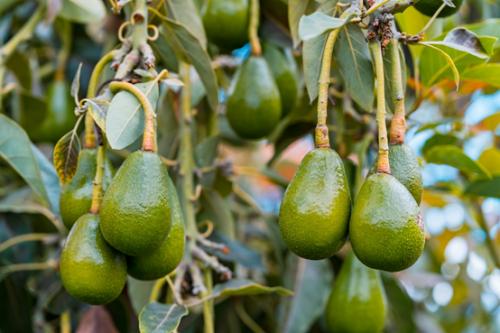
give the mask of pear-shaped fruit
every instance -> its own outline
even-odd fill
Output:
[[[296,174],[285,192],[280,210],[279,225],[283,239],[292,252],[304,258],[316,260],[331,257],[343,244],[347,235],[349,218],[351,207],[350,192],[342,160],[335,151],[328,148],[317,148],[308,153],[304,158]]]
[[[30,133],[33,141],[50,142],[56,143],[61,137],[72,129],[75,123],[74,106],[74,101],[70,93],[70,87],[68,83],[63,80],[55,80],[49,87],[47,93],[47,114],[45,118],[38,128]]]
[[[183,214],[174,184],[169,179],[168,184],[168,197],[171,205],[170,212],[171,228],[168,235],[159,247],[150,253],[145,255],[127,258],[127,267],[129,275],[137,279],[144,280],[154,280],[165,276],[175,269],[182,259],[184,253],[185,235]]]
[[[441,0],[418,0],[414,6],[419,12],[427,16],[432,17],[439,8],[444,2]],[[447,6],[439,13],[438,17],[447,17],[452,15],[456,13],[462,4],[463,0],[451,0],[456,7]]]
[[[424,233],[418,205],[407,189],[397,179],[390,175],[382,173],[376,173],[369,176],[365,181],[356,197],[350,223],[350,240],[356,256],[366,265],[372,268],[388,271],[399,271],[407,268],[414,264],[421,254],[424,247]]]
[[[418,204],[420,203],[422,195],[422,177],[419,164],[415,155],[410,147],[405,144],[398,144],[394,145],[390,145],[389,152],[389,157],[391,173],[399,182],[405,186],[412,195]],[[369,174],[372,174],[376,172],[376,167],[374,166]]]
[[[128,156],[116,174],[104,196],[101,209],[101,230],[104,237],[109,244],[120,251],[131,256],[143,255],[152,251],[159,247],[168,234],[170,227],[170,204],[168,196],[168,186],[170,179],[166,168],[158,155],[154,152],[136,151]]]
[[[108,303],[117,298],[125,286],[127,273],[126,270],[126,258],[121,254],[106,243],[99,229],[99,216],[92,214],[87,214],[80,217],[72,228],[67,239],[61,254],[60,263],[60,271],[62,283],[69,294],[78,299],[90,304],[103,304]]]
[[[89,212],[92,199],[92,190],[93,182],[96,172],[96,149],[84,149],[79,153],[77,168],[75,174],[69,183],[65,184],[61,189],[60,204],[60,211],[62,219],[67,228],[70,229],[76,220],[81,216]],[[106,157],[104,167],[103,186],[103,190],[106,190],[112,178],[112,165]]]
[[[226,113],[230,125],[239,136],[246,139],[260,139],[271,133],[276,126],[281,116],[281,103],[279,91],[270,69],[268,65],[263,57],[251,56],[241,67],[236,75],[234,88],[227,102],[227,109]]]
[[[298,96],[298,81],[296,71],[296,66],[295,61],[290,53],[284,53],[277,47],[270,43],[266,43],[264,46],[264,56],[274,77],[279,90],[282,109],[282,116],[288,114],[296,104]]]
[[[224,50],[231,50],[242,46],[247,41],[248,37],[249,9],[249,0],[207,0],[201,10],[203,23],[208,39]]]
[[[374,333],[381,332],[384,326],[386,315],[386,298],[379,272],[363,265],[351,252],[346,258],[342,266],[338,278],[336,278],[326,307],[325,314],[327,326],[330,332],[334,333],[338,332],[347,333]]]

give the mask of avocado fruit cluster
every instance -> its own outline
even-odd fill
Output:
[[[440,0],[418,0],[413,6],[421,13],[427,16],[432,17],[435,13],[441,6],[444,2]],[[452,15],[456,13],[459,9],[462,4],[463,0],[451,0],[456,7],[445,6],[441,12],[439,13],[437,17],[444,18]]]
[[[89,149],[81,152],[76,174],[63,191],[63,195],[71,199],[61,199],[61,211],[65,213],[65,224],[71,229],[62,251],[60,262],[60,271],[62,283],[70,295],[88,304],[106,304],[117,298],[121,294],[126,282],[127,274],[140,280],[153,280],[163,277],[175,269],[183,257],[185,240],[184,219],[175,187],[164,164],[155,152],[137,151],[130,154],[119,169],[106,190],[98,214],[89,213],[88,196],[92,189],[92,181],[95,174],[95,150]],[[82,211],[76,222],[69,222]],[[75,195],[72,190],[82,193]],[[90,188],[85,187],[90,184]]]

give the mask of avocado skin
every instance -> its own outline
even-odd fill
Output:
[[[226,114],[230,125],[233,129],[241,138],[248,139],[260,139],[271,133],[278,123],[281,116],[281,103],[279,91],[268,65],[263,57],[252,56],[244,62],[236,76],[234,89],[228,99]]]
[[[126,261],[125,257],[106,243],[99,229],[99,216],[91,214],[85,214],[78,219],[72,228],[69,234],[61,254],[60,263],[60,271],[62,283],[69,294],[82,301],[91,304],[105,304],[110,302],[117,298],[121,293],[126,283]]]
[[[249,0],[208,0],[202,8],[202,19],[208,39],[221,48],[225,50],[231,50],[243,46],[248,38],[249,10]]]
[[[418,0],[414,6],[419,12],[427,16],[432,17],[442,4],[443,2],[440,0]],[[451,0],[455,6],[454,8],[449,6],[447,6],[442,10],[438,16],[441,18],[450,16],[454,14],[458,11],[462,4],[463,0]]]
[[[351,217],[349,233],[352,246],[356,255],[363,263],[371,268],[393,272],[405,269],[413,265],[422,253],[425,244],[423,228],[420,217],[418,205],[407,189],[393,176],[382,173],[376,173],[369,176],[365,181],[356,197]]]
[[[89,212],[91,206],[92,196],[92,191],[93,183],[96,171],[96,149],[84,149],[79,153],[77,168],[75,174],[71,180],[62,187],[60,199],[60,211],[62,219],[68,231],[79,217]],[[112,179],[112,167],[110,162],[106,157],[104,167],[103,190],[106,190]]]
[[[308,153],[304,158],[295,175],[285,192],[280,210],[279,225],[283,239],[292,252],[305,259],[317,260],[330,257],[343,245],[347,236],[349,218],[351,207],[350,192],[342,160],[335,151],[328,148],[317,148]]]
[[[419,205],[421,201],[423,188],[421,171],[416,156],[410,147],[405,144],[397,144],[395,145],[390,145],[389,152],[389,158],[391,173],[399,182],[405,186]],[[376,162],[369,173],[372,174],[376,172]]]
[[[74,102],[70,92],[70,86],[63,80],[55,80],[49,87],[47,91],[47,115],[37,130],[33,130],[31,134],[31,139],[36,142],[47,142],[56,143],[61,137],[72,129],[75,123],[76,118],[74,112]]]
[[[282,109],[282,116],[284,116],[290,112],[296,104],[298,96],[298,82],[296,74],[296,65],[291,55],[283,53],[280,49],[269,43],[264,44],[264,56],[274,77],[276,83],[279,90]]]
[[[329,332],[358,333],[372,333],[381,332],[384,326],[386,315],[386,298],[379,272],[363,265],[351,252],[345,259],[342,265],[339,275],[335,280],[325,311],[326,322]]]
[[[150,253],[145,255],[127,258],[127,267],[129,275],[140,280],[154,280],[163,277],[173,271],[178,265],[183,258],[185,242],[185,231],[183,214],[174,184],[169,180],[168,185],[169,199],[171,206],[170,214],[171,226],[170,232],[159,247]]]
[[[120,251],[131,256],[143,255],[159,247],[163,240],[167,237],[170,227],[170,205],[167,188],[170,180],[166,168],[157,154],[152,152],[136,151],[128,156],[116,174],[103,198],[101,210],[101,230],[104,237],[109,244]]]

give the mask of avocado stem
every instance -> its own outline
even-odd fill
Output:
[[[384,75],[384,68],[381,45],[379,41],[370,41],[369,46],[373,56],[375,65],[376,82],[377,102],[376,120],[378,129],[378,145],[379,143],[377,166],[377,172],[380,172],[390,174],[389,151],[387,132],[385,116],[386,114],[386,110]]]
[[[96,93],[99,80],[101,76],[104,71],[106,65],[110,63],[113,59],[116,53],[116,50],[112,50],[104,55],[96,64],[92,72],[89,82],[87,92],[87,98],[94,98]],[[85,119],[84,148],[96,148],[96,139],[94,129],[94,121],[89,110],[86,112]],[[91,108],[91,106],[88,107]]]
[[[405,110],[405,101],[403,75],[401,68],[401,64],[399,50],[399,43],[397,39],[393,38],[391,41],[391,55],[390,53],[392,72],[391,83],[393,90],[393,96],[392,96],[394,107],[394,113],[391,121],[390,130],[390,144],[403,144],[404,142],[406,129]]]
[[[124,90],[130,93],[135,96],[141,105],[144,111],[145,116],[145,120],[143,138],[142,149],[145,151],[157,152],[156,132],[155,115],[152,105],[149,100],[143,92],[131,83],[123,81],[114,81],[109,84],[109,87],[112,93],[115,93],[120,90]]]
[[[318,94],[317,117],[317,125],[315,131],[315,144],[317,148],[329,148],[330,146],[327,122],[326,124],[327,118],[328,96],[329,90],[331,65],[334,46],[339,33],[341,29],[335,29],[330,32],[327,38],[323,52],[319,82]]]
[[[251,0],[250,16],[249,29],[249,38],[251,47],[252,55],[256,56],[260,56],[262,53],[262,49],[258,35],[259,22],[260,16],[259,0]]]
[[[97,149],[96,173],[93,184],[92,194],[92,198],[90,212],[93,214],[98,214],[99,212],[102,199],[103,195],[103,185],[102,187],[105,166],[104,168],[105,152],[105,146],[101,144]]]

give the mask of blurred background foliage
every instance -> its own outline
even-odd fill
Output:
[[[425,41],[443,41],[448,32],[457,27],[464,27],[475,35],[481,45],[479,49],[459,49],[445,45],[436,46],[452,58],[460,75],[458,89],[452,67],[439,50],[419,45],[403,46],[407,76],[408,143],[417,153],[421,162],[425,189],[421,206],[428,238],[424,254],[412,268],[396,274],[382,274],[389,303],[389,316],[385,330],[391,332],[500,332],[500,18],[500,4],[493,0],[465,0],[458,14],[434,22],[426,34]],[[117,44],[117,31],[122,19],[106,9],[109,3],[98,0],[74,1],[67,0],[43,1],[2,0],[0,4],[0,146],[0,259],[0,332],[52,332],[65,327],[69,308],[73,328],[79,332],[137,332],[139,311],[148,301],[153,283],[130,280],[126,292],[117,300],[105,306],[92,307],[76,302],[62,288],[54,265],[58,258],[64,233],[58,214],[59,182],[50,160],[54,143],[73,126],[75,119],[69,89],[78,67],[82,63],[80,95],[84,96],[91,71],[98,58]],[[196,121],[195,155],[203,190],[197,208],[197,221],[211,220],[215,225],[214,239],[228,243],[232,254],[220,258],[234,267],[237,275],[271,286],[283,286],[294,291],[293,298],[274,295],[219,297],[215,309],[215,332],[324,332],[323,308],[348,246],[330,260],[308,261],[289,253],[281,240],[277,226],[277,215],[283,191],[304,155],[313,147],[312,133],[315,123],[315,103],[310,104],[306,89],[311,62],[306,59],[306,46],[297,48],[297,29],[299,17],[336,3],[326,0],[288,1],[274,0],[261,0],[261,38],[287,51],[296,63],[300,86],[299,100],[268,140],[248,143],[238,139],[228,126],[224,114],[224,102],[235,69],[249,53],[248,45],[223,55],[212,43],[207,48],[219,84],[218,97],[221,104],[216,111],[210,109],[202,74],[192,73],[192,102],[197,108]],[[357,189],[376,156],[371,60],[349,57],[353,46],[339,45],[335,50],[329,117],[332,144],[346,162],[352,189]],[[178,132],[173,110],[178,97],[175,87],[162,87],[157,108],[160,152],[167,158],[174,158],[178,147]],[[153,44],[160,67],[178,73],[178,53],[161,30],[161,37]],[[411,8],[395,16],[400,30],[412,35],[419,32],[429,19]],[[181,322],[181,332],[201,332],[202,318],[197,307]],[[5,56],[8,42],[33,20],[33,30]],[[23,242],[4,250],[7,241],[15,236],[40,234],[39,242]],[[116,166],[136,145],[109,154]],[[190,31],[190,15],[198,16],[196,11],[176,16],[176,21]],[[358,81],[345,70],[354,59],[363,75]],[[218,129],[210,133],[207,124],[215,118]],[[202,0],[191,0],[197,11],[204,5]],[[317,51],[308,49],[310,59],[319,59]],[[16,154],[24,156],[20,163],[11,163]],[[13,138],[17,144],[10,148],[5,140]],[[54,109],[62,114],[47,120]],[[161,9],[161,1],[153,1],[153,5]],[[21,125],[29,138],[10,119]],[[41,4],[48,6],[41,12]]]

